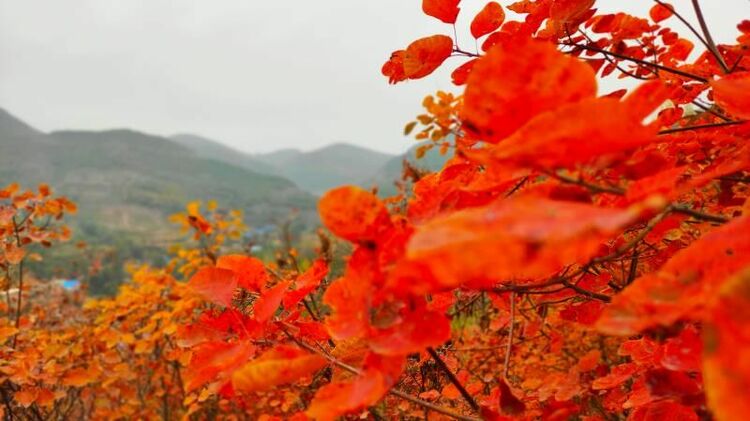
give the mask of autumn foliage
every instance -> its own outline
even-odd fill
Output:
[[[460,0],[423,0],[422,12],[447,24],[468,22],[478,50],[467,51],[449,34],[421,38],[394,52],[381,70],[391,84],[424,77],[449,64],[458,93],[439,92],[423,101],[426,111],[405,129],[425,142],[417,154],[434,147],[451,157],[439,172],[426,173],[407,167],[400,195],[382,200],[375,192],[347,185],[328,192],[319,201],[320,220],[337,241],[322,233],[318,256],[302,260],[294,249],[281,250],[272,264],[224,245],[242,231],[241,215],[194,204],[175,217],[194,242],[174,249],[175,259],[163,269],[137,268],[116,298],[89,301],[72,315],[22,302],[25,245],[65,238],[65,230],[32,223],[74,210],[66,199],[51,199],[47,188],[21,194],[15,185],[0,191],[0,262],[7,288],[17,279],[17,307],[0,307],[7,316],[0,325],[0,380],[5,413],[32,419],[333,419],[587,420],[740,420],[750,413],[750,137],[750,21],[740,22],[737,44],[715,45],[698,4],[654,2],[647,17],[597,13],[595,0],[526,0],[510,4],[490,2],[474,17],[461,15]],[[683,24],[691,12],[701,24],[690,28],[701,48],[664,24]],[[630,80],[621,91],[601,92],[604,81]],[[341,269],[330,247],[352,250]]]

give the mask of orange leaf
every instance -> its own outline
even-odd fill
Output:
[[[311,354],[298,348],[281,345],[267,351],[257,358],[246,364],[234,372],[232,376],[232,384],[235,390],[242,392],[254,392],[267,390],[276,386],[293,382],[313,373],[326,365],[327,361],[319,355]]]
[[[704,325],[704,377],[709,406],[718,421],[742,421],[750,411],[750,401],[747,394],[750,389],[750,271],[744,270],[743,272],[726,283],[710,306],[708,321]]]
[[[427,310],[422,307],[415,310],[408,310],[399,322],[392,326],[374,333],[370,340],[371,349],[381,355],[403,355],[421,352],[430,346],[435,347],[441,345],[450,338],[450,321],[444,314]]]
[[[283,302],[285,308],[289,309],[299,303],[306,296],[317,288],[328,273],[328,265],[323,259],[317,259],[310,268],[297,278],[295,282],[295,288],[292,290],[284,297]]]
[[[364,335],[369,330],[370,306],[373,290],[373,281],[369,265],[373,258],[373,252],[365,248],[358,248],[349,259],[344,277],[338,279],[330,284],[325,293],[323,299],[324,303],[332,308],[333,313],[325,319],[326,327],[333,339],[342,340]]]
[[[604,333],[616,335],[631,335],[657,325],[668,326],[683,318],[696,318],[709,300],[719,291],[722,285],[729,277],[750,264],[750,217],[746,216],[734,220],[708,234],[676,254],[657,272],[647,274],[639,278],[614,298],[597,323],[597,328]]]
[[[740,72],[725,76],[721,80],[710,82],[714,90],[713,94],[717,104],[733,115],[740,118],[750,119],[750,89],[750,72]]]
[[[68,371],[64,376],[61,383],[66,386],[81,387],[85,386],[95,381],[100,373],[98,369],[92,366],[87,369],[81,368],[75,368]]]
[[[37,390],[30,388],[24,388],[14,393],[14,400],[20,405],[25,408],[27,408],[35,402],[37,398]]]
[[[530,167],[545,169],[567,168],[605,155],[623,152],[656,141],[657,130],[655,126],[642,126],[641,119],[631,113],[626,103],[610,98],[592,98],[573,104],[563,105],[555,111],[546,112],[535,117],[519,130],[502,142],[488,147],[493,159],[501,161],[509,161]]]
[[[0,344],[2,344],[9,338],[15,335],[20,331],[16,328],[11,326],[3,326],[1,327],[0,328]]]
[[[265,287],[269,277],[263,262],[257,258],[241,255],[227,255],[219,258],[216,264],[216,268],[227,269],[232,271],[236,274],[238,286],[249,290],[258,291]]]
[[[270,319],[277,310],[287,292],[290,282],[291,281],[283,281],[263,293],[259,299],[256,302],[253,308],[253,313],[256,320],[260,322],[264,322]]]
[[[211,267],[207,267],[199,270],[196,274],[192,276],[188,283],[191,288],[206,299],[216,304],[222,305],[227,307],[231,307],[234,292],[237,287],[237,276],[232,270]]]
[[[453,52],[453,41],[450,37],[443,35],[436,35],[416,40],[408,46],[405,52],[403,60],[403,66],[405,75],[411,79],[417,79],[425,77],[435,71]]]
[[[479,38],[496,30],[501,26],[505,18],[505,14],[503,8],[499,3],[492,1],[487,4],[475,17],[472,22],[470,27],[472,35],[476,38]]]
[[[506,43],[501,43],[492,48],[485,57],[479,59],[469,77],[464,99],[463,117],[465,129],[474,136],[487,142],[496,143],[514,132],[538,114],[558,108],[563,105],[594,97],[596,93],[596,81],[593,69],[586,63],[557,51],[550,43],[522,38]]]
[[[379,401],[398,380],[403,370],[404,364],[404,357],[385,357],[370,353],[365,357],[364,368],[360,374],[351,382],[337,382],[328,384],[318,390],[306,413],[310,417],[319,421],[334,421],[340,416],[372,405]]]
[[[652,7],[649,12],[651,18],[654,22],[658,23],[671,17],[674,13],[674,9],[672,5],[667,3],[661,4],[657,4]]]
[[[186,382],[185,389],[189,392],[198,388],[204,385],[208,382],[216,380],[229,380],[232,373],[249,359],[255,352],[255,346],[248,342],[240,342],[228,343],[221,341],[205,343],[195,347],[189,365],[189,370],[186,370]]]
[[[318,207],[322,222],[337,236],[353,242],[359,242],[374,241],[382,228],[390,224],[388,213],[383,203],[373,194],[358,187],[350,186],[345,186],[328,191],[320,200]]]
[[[539,198],[520,196],[509,200],[501,199],[486,206],[468,209],[435,219],[419,227],[408,244],[407,257],[429,268],[439,284],[432,289],[454,287],[464,282],[474,282],[478,285],[493,285],[499,280],[513,279],[526,280],[550,275],[567,265],[587,260],[596,255],[601,244],[622,228],[638,219],[640,211],[636,208],[628,209],[608,209],[580,203],[555,201]],[[410,288],[418,288],[421,276],[414,280]]]
[[[453,24],[456,22],[457,16],[460,10],[458,6],[461,0],[423,0],[422,5],[423,12],[428,15],[436,18],[448,24]]]
[[[17,247],[12,244],[7,246],[7,248],[5,251],[5,258],[7,262],[13,265],[19,264],[22,261],[26,254],[25,250],[21,247]]]

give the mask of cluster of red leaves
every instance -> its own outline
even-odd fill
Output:
[[[596,15],[592,1],[538,1],[515,2],[509,9],[527,17],[523,22],[507,21],[501,5],[490,2],[471,23],[475,38],[486,37],[483,55],[467,53],[442,34],[424,38],[393,54],[382,70],[392,83],[427,76],[454,54],[471,58],[452,78],[467,87],[460,97],[441,93],[424,101],[428,112],[417,120],[427,127],[417,135],[454,149],[454,156],[440,172],[416,176],[412,191],[386,202],[362,188],[341,187],[324,194],[318,206],[323,223],[334,235],[354,246],[341,275],[329,283],[318,280],[305,289],[299,279],[264,271],[260,262],[238,256],[224,256],[192,278],[190,285],[240,323],[218,341],[204,344],[210,352],[229,346],[220,369],[207,363],[214,389],[241,402],[254,394],[304,386],[316,391],[294,417],[328,419],[369,408],[375,416],[412,416],[425,410],[460,419],[604,419],[617,415],[640,421],[664,415],[693,420],[709,412],[724,420],[747,411],[745,400],[728,398],[747,389],[748,369],[729,373],[730,362],[747,358],[750,348],[742,311],[728,312],[748,303],[742,291],[749,258],[747,211],[750,126],[742,120],[748,111],[747,69],[741,56],[730,73],[721,66],[739,46],[721,46],[688,64],[685,42],[657,24],[676,12],[661,4],[651,12],[653,22],[625,15]],[[631,91],[599,96],[595,77],[612,73],[591,57],[595,52],[626,75],[650,80]],[[460,12],[457,1],[423,1],[424,12],[452,25]],[[605,37],[595,42],[581,27],[591,27]],[[462,353],[492,351],[479,361]],[[316,291],[329,315],[317,310]]]
[[[280,266],[208,245],[182,254],[186,286],[164,276],[151,276],[145,286],[92,306],[102,309],[97,331],[104,342],[85,345],[87,363],[73,376],[107,398],[104,404],[92,398],[84,408],[106,411],[125,401],[122,416],[147,418],[160,408],[188,417],[211,416],[332,420],[342,416],[402,419],[437,416],[465,420],[610,420],[700,419],[739,420],[750,411],[750,312],[750,146],[750,59],[743,54],[750,44],[750,22],[741,22],[736,45],[715,45],[706,32],[698,36],[706,51],[690,60],[693,44],[661,24],[684,11],[658,1],[646,19],[623,14],[597,14],[594,0],[522,0],[506,6],[491,1],[471,22],[471,33],[481,41],[481,52],[468,53],[446,34],[423,38],[392,54],[382,71],[391,83],[426,77],[453,55],[467,59],[453,74],[454,83],[465,88],[461,95],[439,94],[426,100],[419,135],[454,155],[439,172],[412,174],[412,189],[386,201],[358,187],[340,187],[325,194],[318,205],[322,223],[353,250],[340,271],[324,249],[311,265]],[[129,358],[109,361],[131,376],[154,373],[140,388],[88,378],[106,369],[98,354],[104,347],[116,328]],[[221,230],[194,206],[180,220],[200,241],[219,238]],[[46,405],[57,378],[34,377],[28,393],[13,398],[32,408]],[[450,25],[460,17],[460,0],[423,0],[423,12]],[[600,95],[596,78],[611,75],[645,80],[637,88]],[[49,357],[35,360],[33,367],[48,365]],[[505,8],[523,20],[508,20]]]
[[[381,243],[341,235],[345,228],[326,218],[327,200],[337,203],[344,192],[332,192],[321,201],[324,221],[335,234],[366,247],[373,256],[360,266],[370,268],[370,276],[350,277],[360,291],[363,278],[374,285],[357,302],[351,285],[345,300],[329,303],[348,325],[347,334],[367,337],[373,350],[380,353],[376,320],[365,315],[379,313],[380,306],[418,308],[413,301],[457,290],[512,294],[510,303],[527,302],[528,310],[544,311],[542,324],[553,350],[592,359],[585,345],[598,332],[604,342],[615,336],[639,336],[637,340],[589,351],[599,356],[584,369],[566,363],[569,375],[538,377],[537,359],[525,358],[515,371],[504,361],[506,380],[521,388],[527,418],[560,404],[576,402],[573,413],[596,419],[601,413],[629,415],[629,419],[651,419],[663,414],[693,420],[710,411],[719,419],[737,419],[750,411],[747,399],[738,398],[750,389],[750,370],[736,362],[750,358],[750,333],[745,326],[747,274],[750,263],[748,185],[750,125],[744,121],[750,108],[750,63],[743,53],[748,47],[748,21],[739,24],[740,35],[736,45],[715,45],[708,34],[692,27],[707,50],[690,62],[693,44],[660,23],[685,12],[659,1],[650,11],[650,21],[622,13],[597,15],[594,0],[528,0],[506,6],[525,20],[508,22],[501,6],[491,1],[471,22],[472,36],[483,39],[481,55],[453,45],[453,55],[469,59],[452,73],[455,85],[467,85],[463,94],[448,111],[425,105],[429,114],[419,119],[443,146],[449,130],[455,154],[442,170],[417,180],[407,206],[392,209],[391,222],[377,227]],[[614,74],[646,81],[635,89],[598,96],[596,77]],[[569,324],[590,326],[575,348],[554,345],[554,334],[570,331]],[[459,2],[424,1],[425,10],[443,10],[444,14],[426,13],[454,24]],[[407,324],[410,318],[402,313],[397,332],[420,332],[438,323]],[[390,62],[382,70],[392,83],[411,79]],[[449,56],[425,54],[424,68],[437,69]],[[508,352],[545,352],[533,342],[517,349],[507,337]],[[413,335],[414,348],[403,345],[408,353],[436,344]],[[353,312],[345,302],[367,304],[367,311]],[[364,324],[352,329],[352,321],[365,318]],[[503,367],[495,367],[495,377],[502,377]],[[364,213],[352,205],[348,212]]]

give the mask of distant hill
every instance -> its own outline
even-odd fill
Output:
[[[367,182],[371,185],[377,185],[379,188],[379,194],[383,197],[394,195],[397,191],[395,182],[401,179],[403,168],[403,161],[406,160],[414,167],[428,171],[437,171],[441,169],[446,161],[450,159],[451,155],[450,151],[445,155],[441,155],[438,148],[430,148],[421,158],[417,158],[417,149],[427,143],[420,143],[409,149],[405,154],[394,157],[385,163]]]
[[[167,220],[169,214],[182,210],[188,201],[215,199],[222,206],[242,209],[253,226],[283,222],[292,208],[300,209],[302,219],[311,223],[316,220],[314,197],[283,177],[256,172],[239,162],[235,165],[228,163],[228,157],[209,159],[169,139],[130,130],[41,132],[0,108],[0,185],[16,181],[28,188],[42,182],[50,184],[56,192],[71,197],[79,206],[79,214],[71,220],[74,228],[87,242],[108,244],[112,241],[129,241],[146,246],[165,245],[176,232]]]
[[[345,184],[358,184],[369,188],[368,181],[394,156],[349,144],[337,143],[322,148],[307,152],[289,150],[266,155],[256,155],[256,158],[271,163],[275,162],[281,174],[293,181],[302,188],[315,194],[321,194],[330,189]]]
[[[264,162],[250,155],[224,145],[216,141],[200,136],[189,134],[179,134],[170,137],[170,139],[190,149],[201,157],[222,161],[243,168],[259,173],[274,175],[281,175],[275,165]]]
[[[280,175],[292,181],[303,190],[319,195],[334,187],[346,184],[359,184],[365,187],[370,187],[369,182],[394,155],[387,154],[350,144],[338,143],[314,150],[306,152],[295,149],[285,149],[263,154],[247,154],[229,148],[216,141],[193,135],[178,135],[170,138],[174,141],[189,148],[201,157],[215,159],[255,171]]]

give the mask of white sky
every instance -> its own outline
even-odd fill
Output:
[[[185,132],[200,134],[252,153],[288,147],[310,149],[341,140],[392,153],[404,151],[412,142],[401,135],[403,124],[421,111],[421,97],[438,89],[451,89],[448,74],[454,65],[429,78],[389,87],[379,68],[393,50],[400,49],[418,37],[451,32],[450,27],[421,13],[421,0],[64,0],[0,0],[0,106],[42,130],[130,128],[163,135]],[[737,36],[736,23],[750,17],[750,0],[705,0],[701,1],[717,42],[731,42]],[[486,0],[464,0],[458,24],[463,48],[474,48],[467,25]],[[613,11],[617,8],[643,15],[653,3],[649,0],[598,0],[599,10]],[[672,0],[677,7],[693,19],[689,0]],[[669,26],[685,34],[679,22],[673,18]]]

